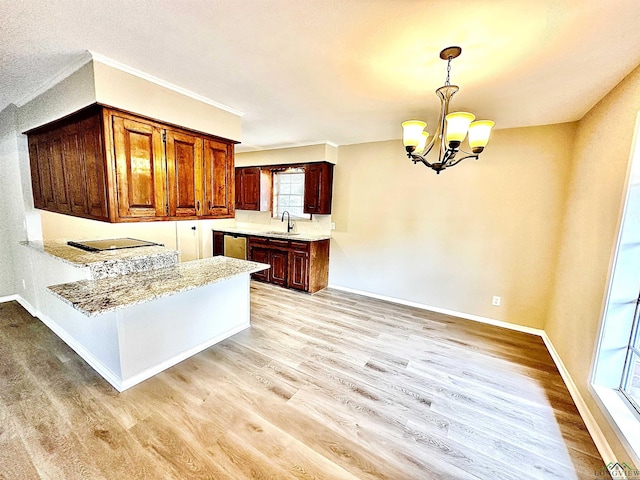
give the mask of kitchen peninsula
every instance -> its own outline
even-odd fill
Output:
[[[24,246],[35,256],[43,274],[41,287],[51,292],[37,308],[36,315],[117,390],[122,391],[250,326],[249,295],[250,274],[269,268],[266,264],[223,257],[216,257],[177,264],[177,252],[160,246],[155,246],[100,252],[86,252],[59,242],[24,242]]]

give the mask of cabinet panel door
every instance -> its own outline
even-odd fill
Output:
[[[244,210],[244,201],[243,194],[244,190],[243,185],[243,177],[242,170],[242,168],[235,169],[235,210]]]
[[[243,210],[249,210],[260,211],[260,168],[252,167],[242,168],[243,181],[242,182],[242,188]]]
[[[305,168],[304,213],[319,214],[331,214],[331,209],[333,174],[333,164],[325,162],[309,163]]]
[[[70,125],[62,129],[62,141],[65,176],[71,212],[81,214],[88,214],[86,174],[82,153],[82,144],[80,136],[79,126],[77,124]]]
[[[159,129],[152,125],[141,122],[114,116],[113,123],[114,144],[116,165],[116,177],[118,196],[118,208],[120,217],[161,217],[167,214],[165,174],[162,136]]]
[[[55,133],[57,134],[50,137],[50,159],[51,177],[56,210],[62,212],[71,212],[71,204],[69,198],[67,178],[67,174],[65,166],[63,146],[63,137],[60,131]]]
[[[54,210],[56,209],[56,204],[54,194],[54,187],[52,178],[51,153],[51,149],[49,139],[47,135],[41,135],[38,139],[38,145],[37,152],[38,156],[37,161],[40,174],[40,183],[44,204],[44,208]]]
[[[261,247],[250,246],[249,251],[249,260],[262,263],[269,264],[270,256],[270,252],[268,249]],[[257,272],[252,274],[252,278],[263,281],[270,281],[270,269]]]
[[[305,291],[308,289],[309,271],[309,254],[305,251],[293,251],[290,255],[289,287]]]
[[[86,181],[88,212],[93,217],[105,219],[109,217],[109,212],[107,200],[107,191],[105,167],[103,137],[101,126],[100,117],[96,116],[87,119],[80,122],[79,127],[79,132],[82,145],[83,157],[86,176]]]
[[[271,266],[270,273],[270,282],[282,286],[287,286],[288,265],[289,253],[285,251],[271,250],[269,262]]]
[[[180,217],[202,215],[202,188],[203,184],[202,173],[202,155],[203,143],[200,137],[170,130],[166,130],[166,139],[167,177],[168,182],[169,204],[169,215]]]
[[[38,150],[39,146],[39,136],[29,136],[29,151],[31,176],[34,204],[35,208],[41,209],[45,208],[45,202],[42,190],[42,185],[40,179],[41,175],[48,174],[48,171],[41,170],[39,164]]]
[[[233,151],[233,146],[220,142],[209,139],[204,139],[204,170],[203,174],[204,182],[203,199],[205,216],[233,216],[235,203],[234,193],[235,179],[234,174]]]
[[[215,231],[213,233],[213,256],[219,256],[224,254],[224,233]]]

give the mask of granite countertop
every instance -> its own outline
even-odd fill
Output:
[[[93,279],[109,278],[149,270],[173,266],[178,263],[178,252],[163,246],[153,246],[91,252],[67,245],[65,241],[53,241],[37,242],[30,241],[19,243],[40,252],[44,253],[77,267],[88,267]]]
[[[81,281],[51,286],[47,288],[59,298],[87,316],[92,317],[181,292],[222,281],[241,274],[249,274],[267,269],[270,265],[220,256],[200,260],[185,262],[172,267],[150,270],[116,277]]]
[[[298,241],[310,242],[331,239],[331,235],[321,234],[313,234],[293,232],[288,234],[286,231],[279,232],[268,230],[270,231],[263,231],[255,230],[239,227],[216,227],[211,230],[228,233],[233,233],[251,236],[257,236],[271,238],[284,239]]]

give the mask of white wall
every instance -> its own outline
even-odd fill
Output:
[[[13,246],[18,239],[16,229],[21,228],[22,206],[22,199],[21,186],[17,161],[18,149],[16,133],[16,107],[12,105],[0,112],[0,297],[16,294],[17,283],[14,275]]]

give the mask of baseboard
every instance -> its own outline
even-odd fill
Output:
[[[492,325],[516,331],[533,334],[541,337],[555,364],[596,446],[606,466],[611,462],[616,463],[616,458],[614,453],[578,389],[570,374],[547,334],[544,330],[520,325],[489,318],[441,308],[419,303],[336,285],[329,285],[329,288],[357,294],[390,302],[453,316],[469,320]]]
[[[12,294],[14,295],[4,296],[0,297],[0,303],[3,303],[11,301],[18,301],[18,297],[20,297],[16,294]]]
[[[328,288],[334,289],[373,298],[420,309],[448,315],[496,326],[516,331],[533,334],[540,336],[542,330],[486,317],[465,313],[424,304],[373,293],[341,286],[330,284]]]
[[[26,300],[19,295],[13,295],[6,297],[0,297],[0,302],[9,301],[16,301],[32,316],[39,319],[43,323],[61,339],[85,361],[109,383],[118,391],[123,391],[122,383],[118,377],[108,368],[81,345],[77,342],[63,329],[54,321],[36,309]]]
[[[576,406],[605,464],[615,463],[617,461],[614,453],[595,419],[567,369],[549,337],[545,331],[541,331],[541,336],[564,382],[567,387]]]
[[[18,294],[14,294],[12,295],[0,297],[0,303],[8,302],[11,301],[15,301],[19,303],[31,316],[36,317],[36,310],[31,304]]]

